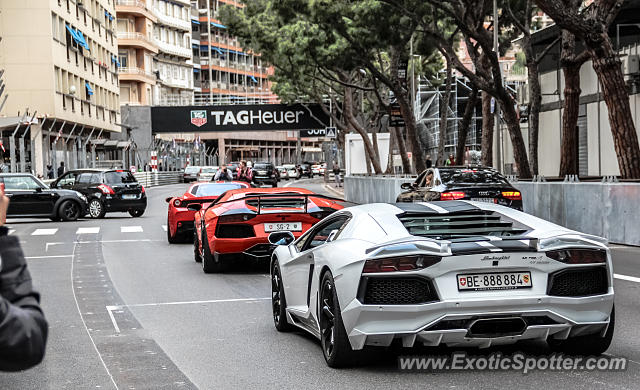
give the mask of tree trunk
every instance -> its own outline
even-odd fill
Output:
[[[343,107],[343,113],[349,123],[358,134],[360,134],[363,141],[364,148],[371,161],[375,174],[382,174],[382,170],[380,165],[380,161],[373,158],[375,155],[372,144],[367,132],[356,119],[353,114],[353,91],[349,88],[345,88]]]
[[[529,161],[532,174],[536,176],[539,172],[538,163],[539,129],[539,119],[542,101],[541,88],[539,78],[538,65],[532,57],[530,60],[527,54],[527,64],[529,96],[529,116],[528,120],[529,144]]]
[[[507,127],[512,145],[515,165],[517,175],[521,178],[527,179],[532,177],[527,156],[527,152],[522,135],[518,116],[515,109],[513,99],[509,96],[507,92],[503,90],[503,92],[498,100],[499,100],[502,113],[504,119]]]
[[[459,126],[458,131],[458,137],[456,149],[456,163],[464,162],[464,157],[466,141],[470,125],[475,113],[475,108],[477,101],[478,89],[474,86],[469,94],[462,119]]]
[[[393,162],[393,156],[394,146],[396,145],[395,132],[396,134],[395,128],[391,127],[388,127],[390,137],[389,138],[388,158],[387,163],[387,167],[385,171],[385,174],[392,174],[394,173]]]
[[[560,163],[559,176],[563,177],[566,175],[577,175],[579,170],[578,163],[578,132],[577,123],[579,112],[579,101],[581,93],[580,82],[580,68],[582,64],[575,62],[575,36],[567,30],[562,30],[562,47],[561,62],[565,81],[564,90],[564,107],[562,118],[561,157]]]
[[[439,136],[438,144],[436,166],[442,165],[446,162],[445,149],[445,145],[448,123],[448,115],[452,84],[452,65],[450,59],[446,57],[446,83],[445,92],[440,107]]]
[[[400,154],[403,167],[403,173],[407,174],[411,173],[411,161],[408,156],[404,138],[402,132],[402,128],[394,128],[395,137],[398,148]]]
[[[400,106],[407,134],[408,142],[411,147],[413,167],[414,169],[408,172],[414,173],[417,172],[419,173],[425,170],[426,166],[421,146],[417,136],[417,127],[413,109],[406,96],[398,96],[394,90],[394,93]],[[406,95],[406,93],[402,94]]]
[[[640,179],[640,148],[630,108],[629,97],[621,67],[621,63],[613,49],[605,30],[603,39],[599,41],[597,47],[595,42],[586,41],[593,62],[593,66],[602,87],[603,97],[608,109],[608,116],[621,176],[626,179]]]
[[[481,95],[482,97],[482,137],[481,141],[482,161],[482,165],[489,167],[493,166],[493,146],[494,124],[494,115],[491,111],[491,101],[492,97],[486,92],[482,91]]]

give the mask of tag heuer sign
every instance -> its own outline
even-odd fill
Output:
[[[192,110],[191,113],[191,123],[196,126],[200,127],[207,123],[207,111],[205,110]]]
[[[330,122],[329,117],[318,104],[267,104],[261,105],[240,104],[236,105],[196,106],[151,106],[152,133],[170,133],[194,131],[194,125],[199,132],[250,131],[267,131],[313,129],[324,129]]]

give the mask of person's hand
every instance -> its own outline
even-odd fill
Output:
[[[6,223],[6,219],[7,211],[9,203],[9,199],[4,193],[4,183],[0,183],[0,226],[2,226]]]

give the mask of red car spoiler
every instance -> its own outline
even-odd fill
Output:
[[[245,201],[251,199],[257,199],[257,214],[259,215],[261,211],[262,203],[262,199],[288,199],[297,198],[304,199],[304,213],[307,213],[309,198],[317,198],[335,201],[336,202],[347,202],[343,199],[323,195],[315,194],[282,193],[281,193],[277,194],[251,195],[244,197],[240,198],[222,202],[214,203],[209,207],[216,206],[223,204],[232,203],[241,201]]]

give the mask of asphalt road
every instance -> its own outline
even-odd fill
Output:
[[[40,220],[9,221],[9,225],[21,239],[37,289],[42,293],[42,304],[50,324],[49,341],[45,361],[36,368],[20,373],[0,374],[0,389],[154,389],[167,388],[190,389],[409,388],[618,388],[637,389],[640,382],[640,342],[638,327],[640,320],[640,249],[613,245],[617,320],[615,336],[608,354],[631,359],[625,372],[537,371],[526,375],[512,371],[451,371],[432,373],[410,373],[397,371],[397,357],[403,354],[451,354],[447,349],[397,350],[375,350],[365,355],[359,365],[351,369],[333,370],[325,365],[318,341],[302,332],[278,333],[272,323],[270,303],[270,284],[267,267],[243,265],[226,274],[205,275],[194,260],[191,244],[169,245],[166,240],[166,197],[184,192],[186,184],[148,189],[149,206],[144,217],[134,219],[125,214],[111,214],[102,220],[83,220],[71,223],[57,223]],[[518,350],[535,356],[550,353],[544,343],[529,343],[507,348],[469,351],[479,356],[497,351],[508,354]],[[318,179],[293,183],[330,195]]]

